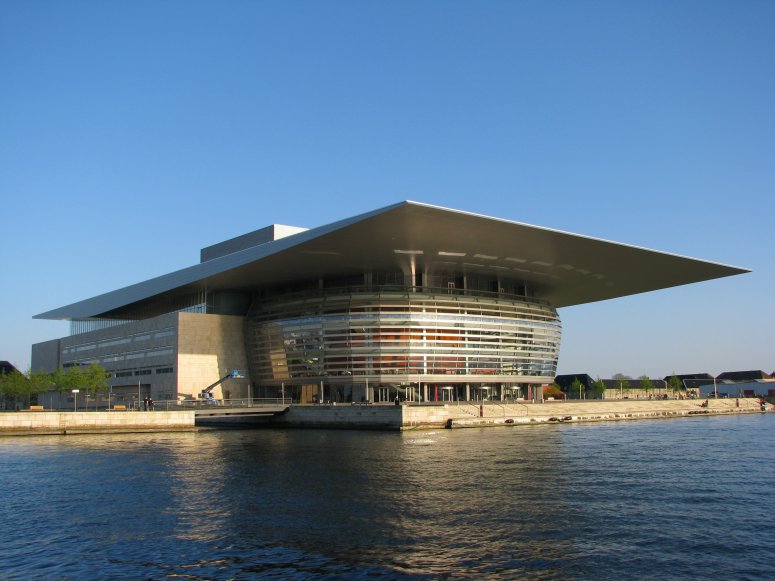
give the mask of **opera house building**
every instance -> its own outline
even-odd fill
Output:
[[[552,382],[556,374],[563,328],[556,309],[743,273],[744,269],[485,216],[407,201],[312,229],[273,225],[203,249],[199,264],[37,315],[36,318],[70,320],[70,335],[32,346],[32,369],[50,371],[97,362],[107,370],[114,401],[149,396],[158,401],[197,397],[202,389],[239,369],[242,374],[215,387],[215,398],[284,398],[298,403],[423,401],[540,399],[539,386]]]

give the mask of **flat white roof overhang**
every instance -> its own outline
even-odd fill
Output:
[[[558,308],[604,300],[749,272],[745,269],[550,229],[409,201],[400,203],[243,250],[136,284],[37,315],[40,319],[135,318],[143,311],[163,311],[165,304],[174,304],[176,299],[196,292],[247,291],[310,279],[384,270],[433,273],[448,272],[499,276],[522,281],[531,288],[536,296]]]

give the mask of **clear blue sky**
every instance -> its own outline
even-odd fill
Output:
[[[621,372],[631,376],[750,369],[773,370],[775,153],[775,2],[767,1],[437,1],[352,2],[338,1],[4,1],[0,3],[0,195],[2,200],[0,314],[0,356],[26,369],[32,343],[67,335],[67,323],[32,320],[32,315],[197,263],[199,248],[274,223],[312,227],[406,199],[440,205],[750,268],[751,274],[562,310],[564,330],[559,372],[584,372],[605,377]]]

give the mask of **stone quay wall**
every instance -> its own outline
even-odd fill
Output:
[[[604,400],[534,403],[502,403],[490,402],[483,404],[470,402],[412,405],[333,405],[293,406],[284,414],[268,420],[265,424],[277,427],[398,430],[453,428],[518,425],[535,425],[544,423],[610,421],[641,419],[672,418],[743,413],[758,413],[763,411],[759,400],[754,398],[715,400],[677,400]],[[765,404],[766,411],[775,411],[775,406]]]
[[[0,412],[0,435],[74,434],[83,433],[107,433],[194,430],[194,411],[156,411],[150,412],[128,411],[77,412],[41,411]]]
[[[273,419],[270,424],[280,427],[309,428],[329,428],[346,429],[401,430],[403,423],[403,414],[405,406],[359,405],[321,405],[317,406],[293,406],[284,414]]]
[[[401,430],[539,425],[549,423],[611,421],[642,419],[693,417],[728,414],[772,412],[775,406],[755,398],[714,400],[605,400],[533,403],[465,402],[411,405],[294,405],[281,415],[263,418],[246,418],[233,423],[235,428],[241,424],[245,427],[316,428],[400,431]],[[195,411],[153,411],[67,412],[37,411],[0,413],[0,435],[103,433],[195,430]]]

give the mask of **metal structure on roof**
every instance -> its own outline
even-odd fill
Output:
[[[398,269],[407,272],[453,272],[472,275],[502,276],[521,280],[531,287],[535,296],[558,308],[604,300],[744,273],[746,269],[501,219],[405,200],[377,210],[252,246],[210,259],[196,265],[37,315],[39,319],[138,318],[141,312],[162,312],[182,296],[205,292],[249,292],[254,289],[293,283],[301,280],[382,270]]]

